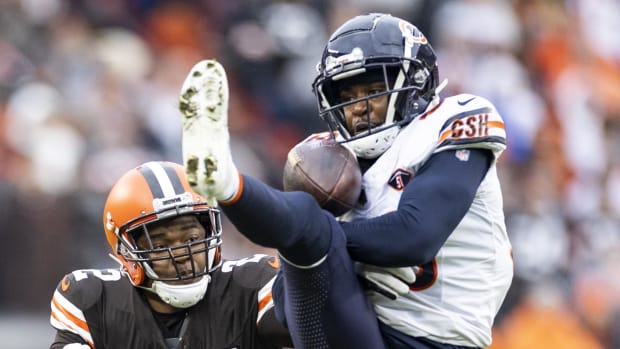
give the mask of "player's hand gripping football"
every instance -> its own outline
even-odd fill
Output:
[[[366,264],[358,263],[356,267],[357,274],[361,277],[365,287],[369,290],[376,292],[393,300],[405,295],[410,291],[410,285],[416,281],[416,275],[417,267],[382,268]]]

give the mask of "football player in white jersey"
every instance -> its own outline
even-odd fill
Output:
[[[505,148],[505,133],[503,120],[494,106],[482,97],[465,93],[440,100],[439,93],[443,87],[439,82],[435,55],[425,36],[411,23],[389,15],[370,14],[350,19],[332,35],[324,51],[314,89],[318,98],[320,113],[337,139],[355,152],[363,169],[363,194],[357,206],[342,217],[349,253],[354,260],[376,266],[388,267],[417,266],[417,279],[402,296],[394,300],[375,294],[371,298],[388,341],[408,343],[414,348],[419,339],[465,347],[485,347],[490,344],[493,321],[511,284],[513,270],[510,244],[505,228],[501,190],[496,170],[497,159]]]
[[[496,171],[496,161],[505,147],[505,133],[502,119],[492,104],[484,98],[467,94],[441,99],[435,54],[424,35],[411,23],[389,15],[373,13],[352,18],[335,31],[329,40],[318,68],[319,74],[313,85],[319,104],[319,113],[331,128],[329,132],[308,137],[332,137],[351,149],[357,156],[363,171],[363,192],[357,206],[335,223],[334,217],[317,209],[304,193],[286,193],[274,190],[246,175],[239,174],[230,155],[226,122],[227,90],[223,69],[213,62],[201,62],[190,72],[182,90],[180,110],[184,113],[183,154],[187,172],[195,190],[217,200],[238,230],[255,243],[278,249],[282,258],[282,268],[273,290],[276,308],[283,312],[296,347],[317,348],[335,347],[410,348],[482,348],[491,344],[491,327],[512,280],[511,246],[505,229],[500,185]],[[362,274],[379,281],[397,296],[369,295],[376,314],[368,313],[358,295],[363,291],[351,276],[353,260],[361,264]],[[367,318],[377,315],[382,344],[377,341],[375,324]],[[410,275],[406,271],[417,273],[403,282],[393,275]]]

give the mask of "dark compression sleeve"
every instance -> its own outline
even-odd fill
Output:
[[[356,220],[352,222],[342,223],[348,241],[347,248],[353,260],[375,265],[387,267],[398,267],[424,264],[432,259],[462,219],[470,207],[479,186],[487,172],[493,159],[491,151],[483,149],[468,149],[470,153],[467,161],[463,161],[463,156],[457,157],[456,150],[445,151],[432,155],[416,174],[403,191],[397,210],[374,218]]]

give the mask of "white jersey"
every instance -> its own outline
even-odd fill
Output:
[[[393,301],[379,294],[370,296],[380,321],[412,337],[423,337],[436,341],[455,345],[485,347],[491,344],[491,331],[494,319],[511,284],[513,269],[510,244],[505,227],[502,195],[494,161],[479,187],[472,204],[465,216],[440,249],[432,262],[420,267],[417,280],[408,295]],[[491,103],[483,98],[467,94],[462,94],[444,100],[438,105],[403,128],[393,144],[363,175],[363,186],[367,201],[363,206],[356,207],[340,219],[349,221],[358,218],[371,218],[396,210],[403,188],[432,154],[451,149],[484,148],[492,150],[496,160],[505,148],[505,133],[503,120]],[[469,152],[463,150],[455,155],[467,157]]]

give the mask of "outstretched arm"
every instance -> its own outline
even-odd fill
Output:
[[[341,224],[347,236],[349,254],[354,260],[379,266],[390,267],[398,267],[424,264],[432,259],[462,219],[471,205],[478,188],[493,160],[492,151],[481,149],[469,149],[470,154],[468,161],[461,161],[455,155],[455,149],[434,154],[408,184],[401,197],[397,211],[373,218],[357,220]]]

